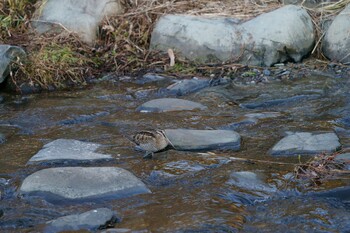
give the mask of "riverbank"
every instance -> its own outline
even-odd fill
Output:
[[[5,1],[5,5],[0,7],[2,16],[2,31],[0,43],[20,46],[27,52],[27,59],[16,61],[12,64],[12,72],[8,74],[6,87],[10,90],[24,93],[48,90],[66,89],[85,86],[92,80],[99,79],[108,74],[141,76],[148,72],[160,72],[169,75],[188,77],[199,76],[206,77],[217,76],[236,77],[238,69],[246,64],[233,60],[205,63],[199,63],[195,61],[191,61],[175,51],[175,64],[170,64],[171,59],[168,53],[162,53],[149,49],[153,28],[163,14],[184,14],[209,17],[229,17],[244,22],[257,16],[274,10],[284,5],[276,1],[262,1],[254,4],[241,1],[208,2],[203,0],[193,3],[186,1],[172,1],[154,2],[144,1],[122,4],[123,12],[100,21],[97,35],[92,43],[84,42],[84,38],[68,29],[62,24],[58,25],[64,33],[57,34],[57,31],[41,34],[36,33],[33,23],[37,21],[37,10],[46,7],[38,1],[15,3],[15,1]],[[322,55],[321,40],[325,36],[321,24],[339,13],[342,8],[330,10],[320,7],[312,8],[304,6],[311,16],[315,35],[314,45],[306,55],[316,60],[310,68],[313,68],[314,64],[323,64],[329,61]],[[248,67],[250,71],[256,67]]]

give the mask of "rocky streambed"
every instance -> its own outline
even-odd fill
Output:
[[[199,78],[179,80],[173,77],[150,74],[139,77],[111,77],[84,90],[26,95],[1,94],[0,119],[0,230],[6,232],[58,232],[64,230],[87,229],[91,231],[118,232],[275,232],[289,231],[344,232],[350,229],[349,198],[349,176],[344,176],[323,182],[320,186],[311,186],[293,177],[294,165],[307,160],[316,154],[341,150],[344,154],[338,158],[348,162],[350,126],[349,82],[344,69],[342,75],[334,76],[313,72],[291,78],[282,78],[275,73],[262,72],[259,79],[240,76],[234,79],[224,78],[219,79]],[[175,148],[155,154],[153,159],[142,159],[143,153],[134,150],[134,145],[126,138],[140,129],[163,129]]]

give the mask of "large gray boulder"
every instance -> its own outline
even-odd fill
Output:
[[[10,66],[12,62],[17,60],[21,60],[23,61],[25,59],[26,55],[25,51],[21,48],[17,46],[5,45],[0,45],[0,83],[2,83],[9,74],[10,70]]]
[[[49,168],[38,171],[28,176],[23,182],[20,188],[20,192],[25,195],[34,196],[41,196],[52,202],[86,200],[105,198],[119,198],[144,193],[150,193],[150,191],[141,180],[140,180],[131,173],[121,168],[115,167],[61,167],[57,168]]]
[[[79,140],[63,139],[57,139],[47,144],[36,154],[30,159],[28,163],[48,161],[65,161],[69,160],[74,161],[90,161],[99,160],[112,159],[112,156],[107,154],[103,154],[95,152],[101,145],[100,144],[78,141]]]
[[[155,27],[152,33],[151,44],[151,49],[166,51],[170,48],[174,49],[176,53],[181,55],[191,60],[202,62],[215,61],[219,62],[236,61],[250,65],[256,65],[269,66],[275,63],[283,62],[291,59],[296,62],[300,61],[302,57],[309,53],[313,46],[315,38],[312,21],[306,10],[297,6],[289,5],[276,10],[259,16],[249,21],[239,24],[232,18],[208,18],[184,15],[166,15],[160,18]]]
[[[100,1],[90,0],[75,1],[69,0],[49,0],[47,1],[43,1],[36,11],[37,19],[33,21],[33,25],[37,32],[42,33],[60,30],[67,29],[78,34],[82,40],[88,43],[93,43],[96,38],[96,34],[98,26],[103,19],[105,17],[119,14],[123,12],[123,8],[120,0],[98,0]]]
[[[46,227],[44,232],[49,233],[59,232],[66,231],[75,231],[84,229],[92,231],[95,231],[107,224],[109,222],[115,221],[116,217],[116,213],[108,208],[99,208],[79,214],[70,215],[61,217],[46,223],[47,227]]]
[[[240,136],[237,132],[230,130],[202,130],[180,129],[166,129],[165,133],[169,140],[172,144],[176,150],[210,150],[223,149],[240,150]]]
[[[287,136],[280,140],[271,150],[271,155],[289,155],[312,154],[316,154],[326,152],[331,152],[335,151],[341,147],[338,136],[332,132],[319,133],[315,132],[316,133],[306,132],[289,132]]]
[[[323,40],[322,47],[323,53],[330,59],[335,62],[348,63],[350,62],[350,39],[349,35],[350,27],[350,5],[349,5],[342,11],[341,11],[339,15],[335,17],[335,18],[326,32],[325,36]]]

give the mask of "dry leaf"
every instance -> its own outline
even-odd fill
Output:
[[[174,53],[172,49],[168,49],[168,55],[170,59],[170,67],[174,66],[175,64],[175,57]]]

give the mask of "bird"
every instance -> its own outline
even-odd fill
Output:
[[[169,146],[173,146],[163,130],[142,130],[133,135],[132,138],[128,137],[128,139],[135,143],[141,150],[145,151],[145,153],[143,157],[144,159],[148,158],[152,158],[155,152],[158,152],[164,149]]]

